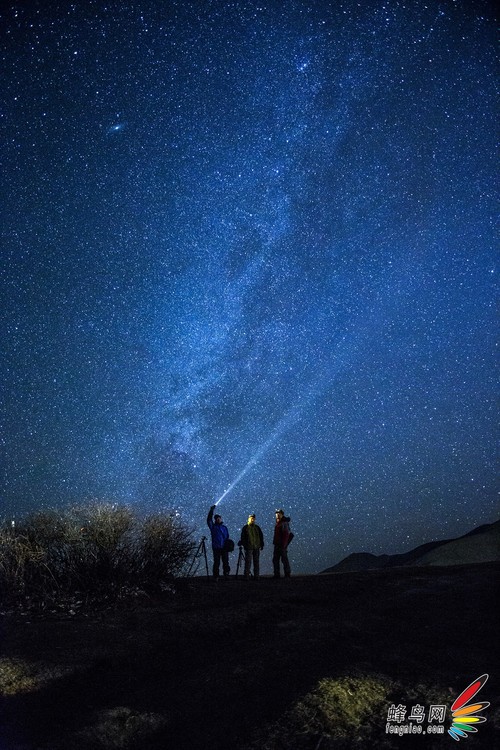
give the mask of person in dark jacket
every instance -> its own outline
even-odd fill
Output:
[[[264,547],[264,542],[262,530],[255,522],[256,518],[255,514],[250,514],[246,525],[242,528],[241,535],[241,543],[245,551],[244,578],[249,580],[252,563],[253,560],[253,575],[255,580],[259,580],[259,575],[260,569],[259,564],[260,552]]]
[[[224,577],[228,577],[230,572],[229,559],[229,554],[227,548],[225,548],[226,542],[229,538],[229,533],[227,528],[223,523],[222,517],[218,514],[214,515],[215,505],[210,507],[207,519],[207,524],[211,533],[213,556],[214,560],[213,567],[213,576],[216,581],[219,577],[220,563],[222,560],[223,572]]]
[[[280,561],[283,563],[284,577],[290,577],[291,573],[287,550],[290,537],[290,527],[289,529],[290,518],[286,517],[283,510],[280,509],[275,512],[275,525],[273,539],[274,551],[272,560],[273,562],[274,578],[280,578]]]

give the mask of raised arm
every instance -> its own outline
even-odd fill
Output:
[[[210,529],[212,529],[213,523],[213,514],[216,506],[212,505],[209,510],[207,518],[207,524]]]

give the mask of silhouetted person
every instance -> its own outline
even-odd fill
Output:
[[[273,557],[274,578],[280,578],[280,561],[283,563],[284,577],[290,577],[291,573],[287,550],[288,544],[290,540],[290,530],[289,526],[290,518],[284,515],[284,511],[281,509],[275,512],[275,518],[276,520],[273,539],[274,550]]]
[[[253,574],[255,580],[259,579],[259,575],[260,569],[259,564],[260,552],[264,547],[264,542],[262,530],[255,522],[256,517],[255,514],[250,514],[246,525],[242,528],[241,535],[241,543],[245,551],[244,578],[249,580],[251,567],[253,561]]]
[[[210,507],[207,519],[207,524],[211,533],[213,556],[214,560],[213,567],[213,577],[217,580],[219,576],[220,563],[222,559],[223,573],[224,577],[229,576],[230,571],[228,550],[225,547],[226,542],[229,538],[229,533],[227,528],[223,523],[222,517],[218,514],[214,515],[215,505]]]

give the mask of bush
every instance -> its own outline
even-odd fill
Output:
[[[5,538],[16,556],[17,564],[17,587],[19,591],[43,591],[48,588],[60,587],[60,575],[65,567],[65,559],[69,537],[67,520],[54,510],[46,510],[28,516],[17,524],[15,529],[6,530]]]
[[[45,564],[45,553],[44,549],[24,536],[16,534],[7,528],[1,528],[0,533],[0,592],[5,596],[11,595],[16,597],[24,594],[28,582],[32,577],[32,570],[41,569]]]
[[[89,583],[92,589],[103,584],[119,584],[126,585],[133,568],[129,563],[137,553],[134,541],[134,530],[140,522],[129,507],[112,504],[98,503],[82,507],[73,508],[70,512],[73,527],[77,529],[77,539],[73,539],[71,566],[71,577],[80,587],[88,588]]]
[[[142,526],[139,545],[141,550],[138,558],[142,563],[141,575],[144,579],[158,583],[167,578],[181,573],[192,551],[193,547],[190,531],[177,522],[173,517],[156,514],[146,518]]]
[[[0,527],[0,594],[11,600],[29,597],[35,600],[45,600],[51,596],[70,595],[78,591],[90,594],[100,592],[117,593],[128,587],[154,588],[183,570],[192,551],[191,531],[180,521],[167,514],[157,514],[142,519],[131,507],[106,503],[96,503],[83,507],[73,507],[62,511],[48,510],[29,515],[14,527],[4,522]]]

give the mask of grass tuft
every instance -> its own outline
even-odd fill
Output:
[[[404,687],[384,676],[368,676],[362,675],[321,679],[315,688],[296,703],[276,722],[259,733],[258,739],[248,746],[247,750],[322,750],[363,750],[367,747],[377,747],[385,750],[394,747],[393,738],[386,736],[385,729],[388,706],[393,703],[418,703],[428,706],[432,704],[441,705],[449,703],[450,694],[435,686],[419,684],[409,687]]]
[[[296,704],[294,711],[294,723],[298,724],[299,733],[323,734],[328,736],[341,738],[351,736],[367,723],[367,719],[377,707],[382,704],[388,694],[388,686],[370,677],[346,677],[338,679],[327,678],[320,680],[316,688],[303,699]]]
[[[147,747],[146,743],[149,737],[165,725],[166,719],[158,713],[140,713],[125,707],[117,707],[100,712],[94,725],[80,732],[80,739],[85,742],[86,746],[101,750],[126,750],[130,748]]]
[[[33,692],[42,688],[48,683],[64,676],[71,670],[64,667],[49,666],[40,662],[26,662],[19,658],[0,658],[0,696],[11,696]]]

